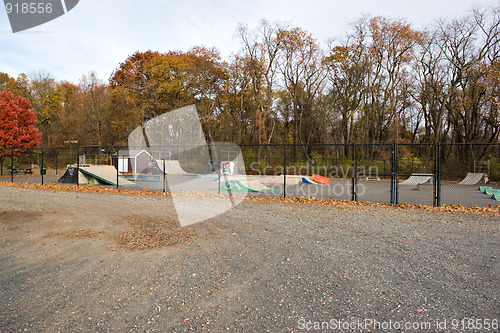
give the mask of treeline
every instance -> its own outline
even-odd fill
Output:
[[[407,21],[378,17],[363,17],[354,22],[344,37],[333,40],[324,47],[307,32],[298,27],[264,21],[254,31],[241,24],[237,30],[243,48],[228,61],[223,61],[215,48],[196,47],[186,52],[175,51],[163,52],[156,51],[138,52],[128,57],[112,74],[108,83],[98,80],[94,74],[84,75],[78,84],[56,80],[48,73],[40,72],[29,77],[23,74],[15,79],[0,73],[0,90],[8,90],[28,98],[38,113],[38,125],[43,134],[43,146],[63,146],[65,141],[78,140],[81,145],[126,145],[129,132],[143,122],[172,109],[192,104],[197,105],[207,138],[214,142],[226,141],[240,144],[257,143],[314,143],[445,142],[498,142],[500,127],[500,7],[483,11],[475,11],[460,19],[437,22],[424,31],[416,31]]]

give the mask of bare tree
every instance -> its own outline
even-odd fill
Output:
[[[309,34],[299,28],[295,28],[281,32],[280,37],[284,41],[281,53],[280,70],[283,77],[283,82],[286,92],[290,95],[290,99],[293,112],[293,137],[294,143],[300,144],[307,158],[309,158],[309,148],[303,145],[314,141],[318,142],[319,138],[317,134],[321,129],[324,124],[321,112],[322,110],[316,102],[318,97],[322,94],[323,84],[326,77],[323,62],[323,54],[315,39]],[[297,157],[297,152],[295,148],[293,156]]]
[[[355,120],[359,118],[360,109],[366,93],[366,82],[371,69],[371,62],[368,50],[367,39],[368,32],[365,20],[360,20],[353,25],[353,33],[349,34],[345,40],[337,44],[333,40],[329,44],[330,54],[325,58],[324,65],[327,71],[327,77],[330,83],[329,90],[330,113],[338,114],[339,120],[338,128],[332,128],[333,132],[341,134],[337,141],[344,143],[349,143],[355,140],[354,126]],[[333,119],[337,118],[333,115]]]
[[[275,101],[274,92],[276,87],[278,59],[279,51],[282,45],[281,34],[286,28],[285,24],[279,23],[271,24],[265,20],[262,20],[258,31],[250,32],[246,26],[240,25],[238,29],[238,34],[243,43],[243,59],[247,62],[246,66],[247,72],[250,76],[250,86],[258,109],[255,113],[255,120],[257,127],[255,135],[258,143],[271,143],[275,129],[276,123],[270,119],[274,114],[273,106]]]

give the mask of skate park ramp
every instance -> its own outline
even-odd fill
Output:
[[[80,184],[84,184],[88,183],[88,182],[87,178],[83,175],[81,171],[78,171],[78,178],[77,176],[77,167],[75,166],[68,166],[65,173],[58,180],[59,183],[68,184],[76,184],[78,179],[78,183]]]
[[[458,184],[463,185],[475,185],[485,180],[486,174],[482,173],[468,173],[464,179]]]
[[[487,190],[492,190],[492,187],[490,186],[480,186],[479,188],[479,192],[480,191],[484,193],[486,193]]]
[[[318,183],[314,181],[309,177],[302,177],[299,181],[298,185],[303,184],[316,184],[314,185],[318,184]]]
[[[285,181],[285,176],[281,175],[243,175],[245,176],[239,175],[228,175],[221,179],[234,180],[255,180],[263,184],[284,184],[286,180],[286,185],[295,185],[300,184],[301,180],[305,176],[291,175],[287,175]],[[318,183],[313,182],[314,185]],[[219,179],[215,179],[216,181]]]
[[[314,173],[312,177],[303,177],[299,180],[298,185],[303,184],[326,185],[327,185],[330,183],[330,179],[325,177],[320,176]]]
[[[485,190],[484,193],[488,195],[500,194],[500,190],[491,188],[489,188]]]
[[[264,185],[258,181],[256,180],[230,180],[225,183],[225,184],[223,188],[225,190],[231,191],[248,192],[261,192],[272,191],[272,189]]]
[[[286,182],[287,185],[295,185],[299,184],[300,181],[303,176],[293,175],[287,175],[286,177],[282,175],[260,175],[256,176],[250,175],[246,175],[250,179],[254,178],[254,179],[259,181],[264,184],[282,184]]]
[[[165,170],[165,174],[172,175],[192,175],[184,171],[180,165],[178,160],[156,160],[158,166],[161,171]],[[165,166],[163,166],[164,161],[165,162]]]
[[[104,184],[116,186],[117,176],[117,172],[115,166],[83,166],[79,168],[79,169],[84,176],[88,179],[88,182],[96,181]],[[122,186],[129,186],[136,184],[121,177],[118,179],[118,184]]]
[[[418,174],[414,173],[406,180],[400,183],[400,185],[417,185],[428,184],[432,184],[433,174]]]
[[[480,186],[479,190],[485,194],[489,196],[493,199],[497,201],[500,201],[500,189],[493,189],[492,187],[488,186]]]
[[[328,185],[330,183],[330,179],[326,177],[321,176],[316,174],[313,174],[311,178],[311,180],[312,180],[320,184],[324,185]]]

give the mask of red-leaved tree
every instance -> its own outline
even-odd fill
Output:
[[[0,158],[11,154],[18,155],[26,151],[25,149],[33,148],[40,143],[42,134],[36,126],[37,120],[37,112],[31,108],[31,104],[29,100],[21,96],[15,96],[11,91],[2,91],[0,94]],[[1,149],[4,148],[19,148],[23,149]]]

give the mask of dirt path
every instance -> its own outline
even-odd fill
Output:
[[[352,321],[371,319],[381,322],[431,322],[433,329],[437,320],[448,320],[448,332],[453,318],[500,319],[500,222],[498,217],[435,213],[418,210],[398,210],[370,207],[344,209],[318,205],[273,203],[247,201],[220,217],[184,228],[178,227],[171,200],[167,197],[149,197],[28,190],[0,186],[0,331],[64,332],[301,332],[310,323],[333,320]]]

